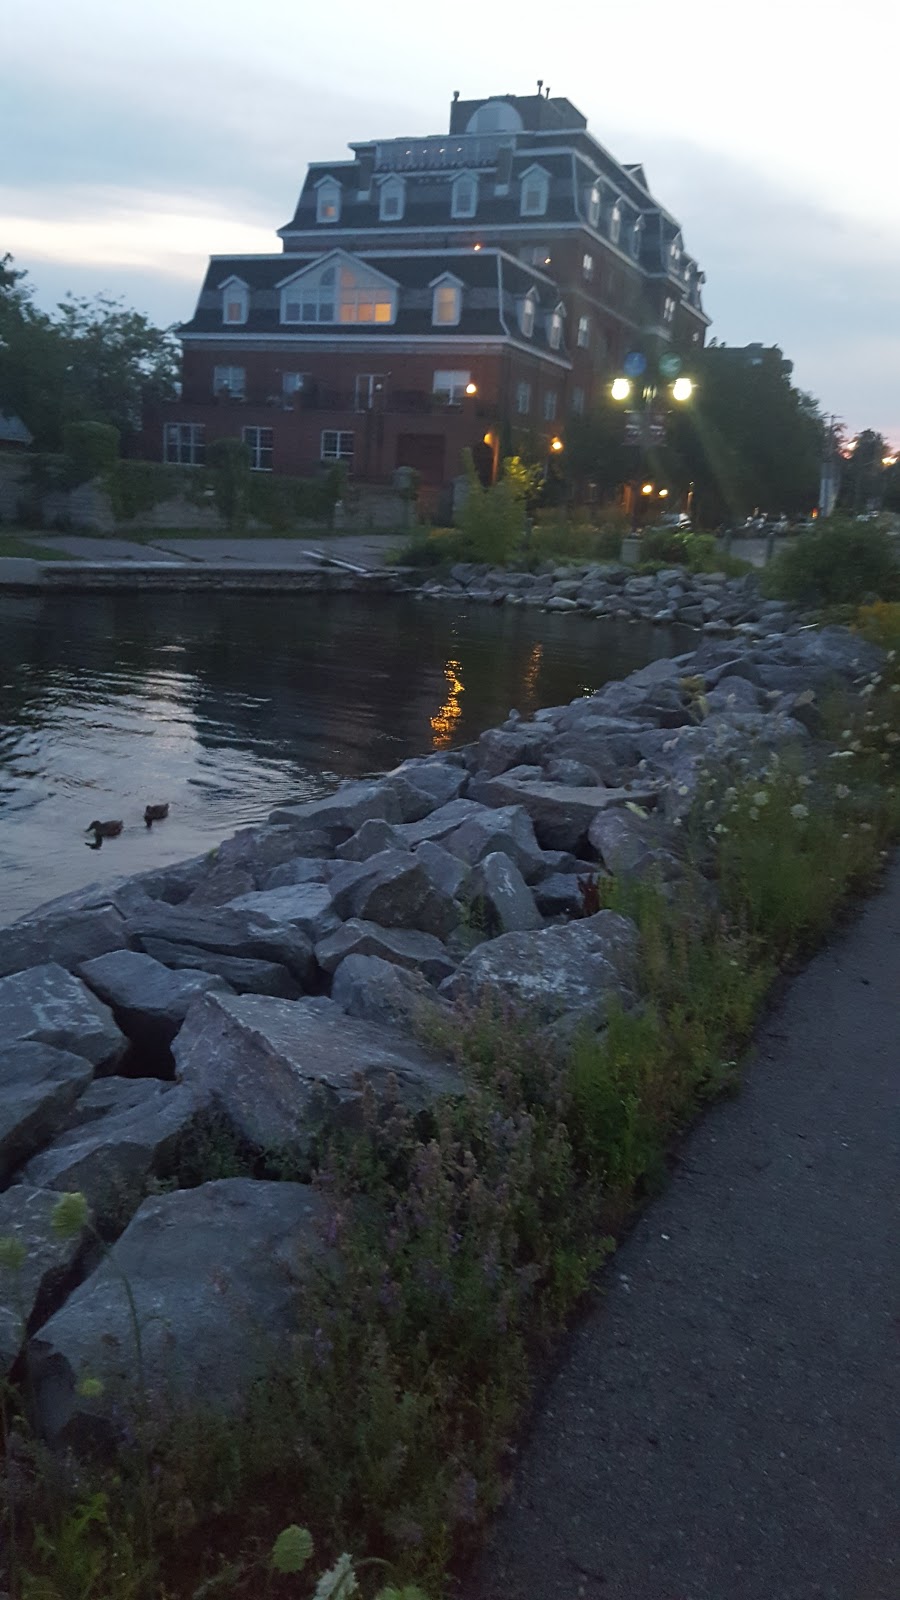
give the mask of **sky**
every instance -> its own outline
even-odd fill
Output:
[[[777,343],[794,363],[794,381],[853,432],[872,426],[900,446],[900,117],[897,104],[900,10],[895,0],[755,0],[743,6],[727,0],[572,0],[559,10],[535,0],[489,7],[484,0],[455,0],[449,8],[422,0],[345,0],[331,7],[300,0],[170,0],[33,0],[5,8],[0,25],[0,248],[28,270],[39,303],[49,309],[67,292],[120,296],[163,326],[191,315],[208,254],[276,251],[275,229],[290,218],[308,162],[342,158],[350,141],[445,131],[450,97],[533,92],[537,78],[581,109],[594,136],[622,162],[642,161],[653,193],[682,223],[686,246],[705,272],[709,336],[730,344]]]

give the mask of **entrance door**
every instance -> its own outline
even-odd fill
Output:
[[[359,412],[373,410],[379,408],[383,403],[385,388],[385,374],[357,374],[355,382],[355,410]]]

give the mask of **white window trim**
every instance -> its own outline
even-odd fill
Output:
[[[401,221],[405,214],[406,188],[405,180],[396,175],[392,175],[381,183],[379,191],[379,221]],[[393,195],[397,195],[399,199],[399,207],[397,211],[388,213],[385,209],[385,199]]]
[[[595,184],[590,187],[588,195],[588,220],[591,227],[595,228],[599,227],[602,200],[601,191],[599,185]]]
[[[274,471],[274,463],[264,466],[259,463],[263,450],[274,453],[274,431],[272,427],[261,425],[245,425],[242,429],[242,441],[251,453],[251,471]],[[267,433],[270,437],[269,444],[263,444],[261,436]],[[251,441],[250,435],[256,435],[255,439]]]
[[[471,382],[471,371],[459,369],[436,369],[433,376],[432,395],[436,398],[443,398],[448,406],[461,406],[466,389]]]
[[[342,208],[342,187],[339,181],[332,177],[324,177],[315,184],[317,193],[316,216],[317,224],[334,225],[340,221]],[[334,217],[323,215],[323,208],[328,202],[328,197],[334,195],[336,206]]]
[[[222,296],[222,316],[223,326],[234,327],[245,325],[248,319],[249,309],[249,287],[245,281],[236,276],[231,276],[219,285]],[[228,314],[229,303],[240,302],[242,312],[241,316],[235,319],[229,319]]]
[[[205,464],[205,425],[201,423],[185,422],[165,422],[163,429],[163,463],[169,465],[196,467]],[[186,460],[181,459],[183,435],[187,435],[185,442],[190,459]],[[173,437],[175,445],[175,457],[170,454],[170,441]]]
[[[542,217],[546,214],[549,196],[549,172],[537,163],[533,163],[520,177],[520,216],[525,217]],[[536,181],[539,187],[539,205],[526,207],[526,194]]]
[[[478,175],[474,173],[462,172],[455,176],[451,190],[451,217],[459,219],[474,218],[477,212],[479,193]],[[458,196],[467,186],[472,190],[472,205],[470,209],[464,209],[460,206]]]
[[[615,245],[619,244],[621,238],[622,222],[623,218],[621,205],[618,199],[612,208],[610,215],[609,230],[610,242]]]
[[[589,316],[585,314],[579,318],[577,333],[577,347],[583,349],[588,349],[590,346],[590,320]]]
[[[550,350],[558,351],[561,347],[564,328],[564,309],[561,305],[554,308],[549,314],[547,321],[547,340]]]
[[[246,394],[246,367],[222,363],[213,365],[213,392],[214,396],[225,392],[230,396],[237,398],[244,398]],[[219,374],[240,374],[240,381],[235,384]]]
[[[521,299],[518,309],[518,319],[520,332],[524,338],[533,339],[537,304],[537,296],[534,290],[529,290]]]
[[[532,386],[529,380],[520,380],[517,386],[516,397],[516,414],[522,416],[529,415],[531,410]]]
[[[341,462],[348,462],[352,464],[355,450],[355,430],[324,429],[321,433],[320,442],[320,460],[334,464]],[[326,454],[325,440],[329,437],[335,438],[336,442],[334,454]],[[343,442],[346,438],[352,441],[349,454],[345,453]]]
[[[586,281],[592,281],[594,276],[594,258],[592,254],[588,252],[584,252],[582,262],[582,274]]]
[[[362,263],[348,252],[336,250],[279,282],[276,286],[280,292],[279,319],[281,325],[291,328],[330,327],[349,324],[341,315],[341,296],[340,273],[342,266],[349,265],[353,271],[367,274],[372,280],[372,291],[385,290],[375,298],[390,304],[390,315],[389,319],[354,320],[350,325],[361,328],[391,326],[396,320],[398,299],[396,282],[366,263]],[[308,280],[315,288],[315,296],[317,303],[320,292],[321,274],[326,268],[334,268],[336,274],[333,298],[334,315],[330,320],[318,319],[304,321],[302,311],[304,283]],[[301,315],[297,318],[288,318],[287,308],[292,302],[300,305]],[[311,292],[307,299],[313,300]]]
[[[428,284],[432,291],[432,326],[439,327],[454,327],[460,324],[462,313],[463,285],[461,280],[449,273],[445,273]],[[450,288],[455,292],[455,316],[451,318],[444,317],[438,318],[438,299],[440,291]]]

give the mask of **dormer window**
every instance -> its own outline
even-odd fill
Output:
[[[631,231],[630,240],[630,247],[632,256],[636,259],[640,257],[643,233],[643,223],[639,219],[634,225]]]
[[[553,350],[559,350],[562,342],[563,324],[562,310],[558,306],[550,315],[548,319],[547,335],[549,347]]]
[[[593,185],[589,191],[588,202],[588,218],[590,226],[596,228],[600,222],[601,200],[601,195],[599,186]]]
[[[456,326],[460,323],[462,300],[462,284],[450,275],[446,275],[431,285],[433,291],[432,322],[434,326]]]
[[[392,324],[396,314],[396,285],[382,274],[341,253],[335,253],[326,258],[325,263],[308,268],[280,284],[280,319],[283,324],[348,324],[363,323]]]
[[[478,194],[478,181],[476,175],[464,173],[456,177],[453,183],[451,193],[451,215],[455,218],[470,218],[475,216],[477,208]]]
[[[335,223],[340,220],[341,210],[341,187],[337,180],[330,178],[325,178],[317,184],[317,223]]]
[[[519,326],[524,337],[529,338],[533,337],[536,305],[536,296],[534,291],[529,291],[520,302],[519,311]]]
[[[522,175],[520,194],[520,215],[525,216],[543,216],[547,208],[549,185],[549,175],[546,170],[538,166],[532,166]]]
[[[613,244],[618,244],[621,236],[622,215],[621,208],[618,202],[613,207],[610,217],[610,239]]]
[[[405,184],[403,178],[392,176],[383,183],[380,188],[379,205],[379,220],[398,220],[403,217],[405,209]]]
[[[248,316],[249,302],[248,286],[242,281],[236,278],[229,278],[222,286],[222,312],[223,324],[234,326],[245,324]]]

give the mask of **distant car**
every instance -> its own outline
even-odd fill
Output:
[[[670,529],[690,529],[691,525],[691,518],[684,512],[672,512],[663,514],[660,518],[657,525],[661,528]]]

